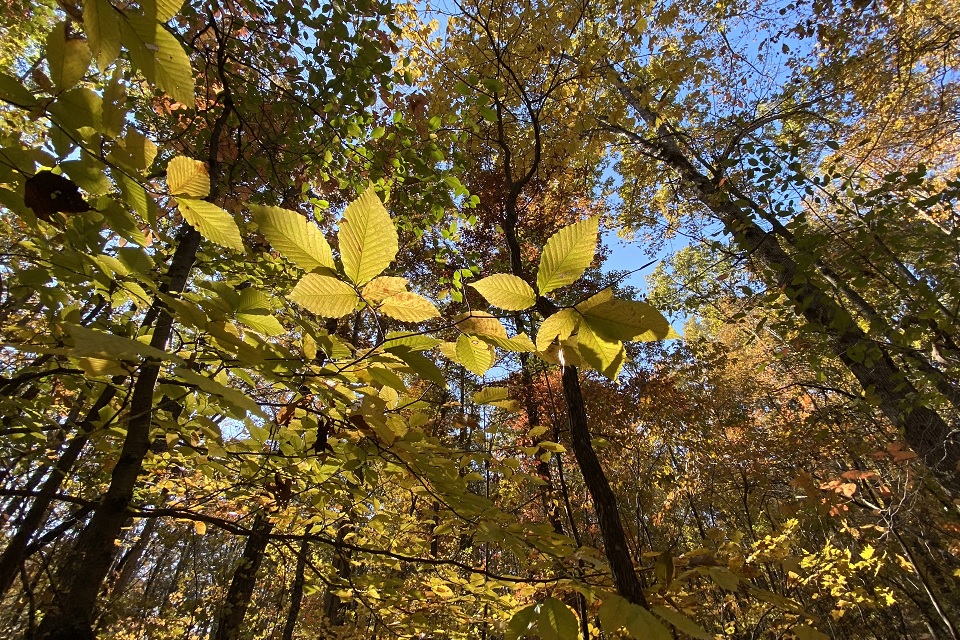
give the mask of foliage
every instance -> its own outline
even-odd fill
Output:
[[[958,391],[955,121],[957,28],[931,3],[875,5],[744,3],[465,2],[435,9],[370,0],[337,3],[68,0],[38,7],[6,2],[0,56],[0,343],[2,535],[0,625],[11,638],[433,637],[521,639],[958,636],[957,450]],[[606,265],[605,229],[648,239],[651,252],[680,235],[690,241],[653,271],[646,300]],[[658,308],[687,321],[684,342],[671,324]]]

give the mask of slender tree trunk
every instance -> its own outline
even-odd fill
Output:
[[[132,546],[127,553],[122,556],[114,569],[116,577],[109,583],[109,591],[114,596],[123,595],[139,567],[140,561],[150,542],[159,522],[159,518],[146,518],[137,540]],[[162,490],[160,504],[166,499],[167,490]]]
[[[679,173],[684,183],[696,190],[699,198],[723,224],[742,249],[775,275],[775,283],[791,301],[801,317],[824,331],[836,356],[844,363],[868,394],[872,395],[884,415],[903,432],[907,442],[955,498],[960,495],[960,477],[957,472],[960,464],[960,440],[949,425],[935,410],[915,402],[916,390],[885,349],[869,338],[852,317],[837,301],[805,275],[795,259],[781,247],[777,234],[762,229],[753,219],[749,211],[730,199],[728,193],[696,169],[678,145],[673,131],[639,101],[631,88],[619,80],[618,88],[629,104],[658,135],[654,140],[634,134],[628,136],[634,141],[654,151],[660,159]],[[865,358],[854,354],[864,352],[875,355]]]
[[[305,569],[307,557],[309,553],[309,543],[305,538],[301,543],[297,558],[297,562],[295,576],[293,584],[291,588],[291,600],[282,634],[282,640],[293,640],[297,621],[300,612],[303,595]]]
[[[113,561],[116,541],[122,529],[142,465],[143,460],[150,446],[150,435],[154,406],[154,391],[160,370],[160,363],[154,359],[145,359],[133,390],[126,437],[111,476],[111,484],[89,523],[81,532],[56,575],[56,594],[39,626],[38,637],[43,640],[82,640],[94,637],[92,627],[93,615],[100,589]],[[182,293],[200,245],[201,235],[184,222],[182,234],[168,272],[168,292]],[[173,324],[173,316],[158,299],[154,303],[157,319],[150,345],[161,350],[165,349]]]
[[[54,497],[58,493],[67,474],[71,471],[87,442],[89,434],[93,429],[93,422],[101,409],[109,404],[116,392],[115,387],[109,386],[100,396],[88,413],[87,418],[80,425],[80,430],[67,446],[50,472],[15,534],[0,556],[0,595],[4,594],[14,582],[24,558],[27,547],[45,519]]]
[[[618,593],[630,602],[646,607],[646,600],[635,570],[628,546],[624,528],[619,514],[616,497],[611,488],[592,445],[582,393],[576,367],[564,366],[562,376],[563,390],[568,412],[572,447],[597,514],[606,555]]]
[[[236,569],[213,636],[213,640],[237,640],[240,636],[241,626],[252,597],[256,581],[256,575],[262,562],[273,524],[264,515],[257,515],[247,541],[239,564]]]
[[[339,626],[343,624],[343,615],[344,605],[340,598],[328,586],[324,599],[324,614],[331,626]],[[351,566],[351,549],[335,548],[334,553],[333,564],[341,583],[346,584],[350,579],[352,573]],[[347,534],[355,529],[353,523],[347,523],[340,528],[337,535],[337,542],[342,542]]]

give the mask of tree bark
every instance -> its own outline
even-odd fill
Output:
[[[653,152],[663,162],[678,172],[686,185],[695,190],[701,202],[709,208],[742,249],[775,275],[775,283],[791,301],[799,314],[812,324],[822,329],[828,338],[833,352],[847,367],[867,393],[873,396],[883,414],[902,431],[907,442],[953,497],[960,496],[960,478],[957,473],[960,462],[960,440],[945,420],[935,410],[915,402],[916,389],[886,350],[869,338],[846,309],[808,277],[790,254],[785,251],[775,233],[763,230],[753,219],[749,211],[732,200],[724,189],[696,169],[676,141],[676,134],[637,99],[634,90],[618,79],[616,86],[627,102],[656,133],[656,137],[648,139],[622,129],[618,130]],[[852,355],[859,351],[876,352],[877,357],[869,359]]]
[[[297,562],[294,581],[291,590],[291,601],[282,635],[282,640],[293,640],[297,621],[301,607],[303,595],[305,570],[307,557],[309,553],[309,543],[305,538],[301,543],[297,558]]]
[[[241,626],[252,597],[256,581],[256,575],[260,567],[273,525],[264,515],[257,515],[247,541],[240,561],[234,574],[214,635],[214,640],[237,640],[240,636]]]
[[[111,475],[111,483],[88,525],[82,530],[56,575],[56,594],[39,626],[37,635],[40,640],[83,640],[95,638],[92,626],[94,611],[100,589],[113,561],[116,541],[121,531],[146,454],[150,447],[150,435],[154,406],[153,396],[160,369],[160,362],[154,359],[145,359],[133,390],[126,436],[117,462]],[[180,240],[169,267],[167,291],[178,293],[183,291],[200,245],[201,235],[184,222]],[[164,350],[172,330],[173,316],[158,298],[154,303],[157,318],[150,346]]]
[[[592,445],[582,393],[576,367],[564,366],[562,376],[563,390],[568,412],[572,447],[597,514],[606,555],[618,593],[630,602],[646,607],[647,603],[635,570],[615,497]]]
[[[34,500],[15,534],[0,556],[0,597],[7,592],[18,574],[29,543],[40,527],[47,514],[54,497],[59,491],[65,477],[73,467],[84,447],[93,428],[92,421],[98,415],[99,411],[111,401],[117,390],[111,385],[100,396],[88,413],[87,417],[80,425],[80,430],[66,447],[41,487],[39,494]]]

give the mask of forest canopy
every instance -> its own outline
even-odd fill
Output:
[[[242,0],[0,0],[0,570],[0,636],[27,639],[458,639],[495,640],[960,638],[960,176],[960,7],[955,0],[776,0],[624,2],[569,0],[456,0],[441,2]]]

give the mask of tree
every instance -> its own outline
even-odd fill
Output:
[[[446,17],[442,42],[433,38],[426,7],[248,2],[132,5],[88,0],[25,13],[31,27],[6,45],[0,95],[6,120],[0,152],[0,222],[5,230],[0,308],[3,477],[2,624],[6,635],[36,637],[411,637],[431,633],[453,637],[652,637],[773,634],[811,638],[895,626],[902,636],[956,634],[954,519],[948,494],[955,480],[936,452],[950,449],[956,382],[950,224],[956,185],[946,158],[950,99],[951,29],[920,4],[901,14],[878,7],[841,21],[849,35],[811,25],[764,3],[742,6],[462,3]],[[660,269],[650,302],[604,266],[603,230],[661,224],[644,199],[661,204],[669,230],[701,240]],[[901,104],[915,104],[927,131],[897,120],[886,93],[849,82],[859,63],[845,49],[888,70],[901,62],[925,69],[895,86]],[[739,83],[760,78],[743,60],[776,50],[797,72],[763,77],[762,95],[749,96]],[[898,145],[882,129],[869,155],[856,146],[875,112],[911,143]],[[661,341],[677,336],[656,302],[693,313],[686,346]],[[770,37],[754,53],[741,43],[737,14]],[[934,475],[918,474],[913,449]]]

